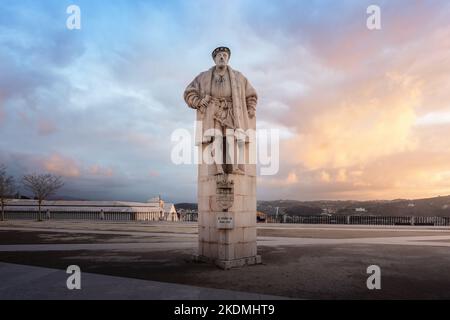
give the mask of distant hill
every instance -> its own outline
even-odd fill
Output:
[[[365,215],[388,216],[450,216],[450,196],[439,196],[439,197],[410,200],[408,199],[382,200],[364,201],[352,201],[354,200],[338,201],[327,200],[313,201],[279,200],[273,201],[258,201],[257,210],[270,215],[275,214],[278,206],[279,214],[297,215],[301,216],[318,215],[325,212],[335,215]],[[366,211],[356,211],[357,208],[361,208]]]
[[[278,213],[293,216],[314,216],[326,213],[333,215],[364,215],[387,216],[450,216],[450,196],[440,196],[431,198],[417,199],[412,200],[408,199],[382,200],[361,201],[349,200],[329,200],[307,201],[288,200],[260,201],[257,202],[257,210],[268,215],[275,215],[278,207]],[[177,209],[184,209],[197,210],[197,203],[179,203],[175,205]],[[361,208],[366,211],[356,211],[357,208]]]
[[[174,206],[178,209],[193,210],[197,210],[198,206],[197,207],[197,203],[179,203]]]
[[[283,210],[287,215],[292,216],[299,216],[297,215],[306,216],[317,216],[321,214],[323,210],[319,207],[308,206],[302,205],[293,205]]]

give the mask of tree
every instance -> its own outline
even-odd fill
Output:
[[[52,195],[60,188],[64,185],[60,176],[56,176],[51,174],[31,174],[23,176],[23,183],[25,187],[33,193],[38,202],[39,212],[38,221],[42,221],[41,208],[42,202]]]
[[[2,165],[0,165],[0,195],[1,217],[1,221],[5,220],[4,208],[6,205],[7,200],[12,197],[15,191],[15,189],[14,180],[12,176],[8,176],[6,170],[6,166]]]

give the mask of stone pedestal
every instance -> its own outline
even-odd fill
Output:
[[[199,244],[197,258],[202,261],[212,262],[224,269],[254,264],[261,263],[261,257],[257,255],[256,214],[256,178],[254,165],[246,165],[246,175],[233,174],[217,175],[211,174],[214,170],[214,165],[200,164],[199,168],[198,191],[198,211],[199,215],[198,222]]]

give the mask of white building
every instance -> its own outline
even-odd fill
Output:
[[[41,208],[42,213],[49,213],[52,218],[58,217],[68,219],[72,218],[118,220],[156,221],[179,221],[179,219],[174,205],[170,203],[166,203],[159,197],[150,199],[147,203],[135,202],[113,201],[73,201],[59,200],[43,201]],[[12,214],[17,214],[34,213],[38,212],[38,200],[11,199],[6,203],[5,212]]]
[[[164,221],[179,221],[179,218],[177,212],[173,203],[164,203],[163,209],[164,211]]]
[[[160,219],[160,220],[167,221],[178,221],[180,220],[178,215],[174,204],[172,203],[166,203],[162,200],[160,196],[156,197],[155,197],[148,200],[147,203],[153,204],[157,207],[161,208],[162,210],[162,215]]]

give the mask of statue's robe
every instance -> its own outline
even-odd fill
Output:
[[[213,67],[208,70],[199,74],[187,87],[184,94],[184,98],[188,106],[197,110],[196,145],[211,142],[214,134],[211,134],[215,128],[214,117],[215,112],[214,105],[210,103],[203,114],[198,108],[201,100],[206,96],[211,94],[213,75],[215,67]],[[229,78],[231,82],[232,98],[232,104],[236,131],[238,137],[245,137],[245,140],[248,141],[248,136],[246,133],[248,129],[256,130],[255,123],[255,117],[250,118],[247,112],[251,109],[255,110],[257,102],[257,94],[255,90],[244,75],[228,66]]]

